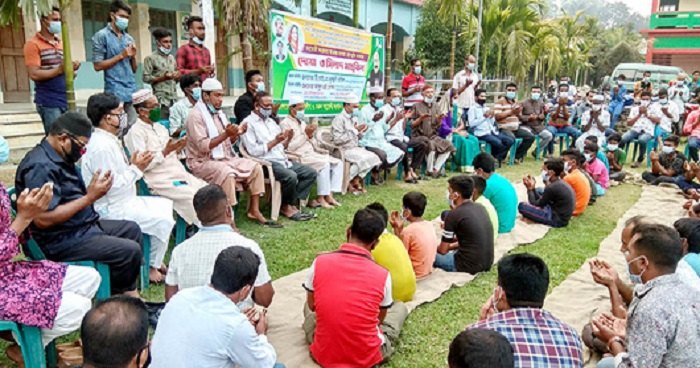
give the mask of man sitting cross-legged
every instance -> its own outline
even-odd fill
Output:
[[[597,158],[599,150],[597,143],[586,143],[584,149],[584,155],[586,162],[584,165],[585,169],[595,182],[596,184],[596,193],[598,197],[605,195],[606,191],[609,187],[609,175],[604,163]]]
[[[652,165],[651,172],[645,171],[642,175],[642,179],[648,183],[655,185],[662,183],[674,183],[680,177],[684,177],[685,171],[684,165],[686,161],[684,155],[677,150],[680,140],[678,136],[674,135],[670,135],[664,139],[661,155],[654,152],[649,153]]]
[[[493,228],[485,208],[475,203],[471,200],[474,190],[474,182],[468,175],[454,176],[448,180],[448,197],[451,209],[446,215],[441,242],[437,250],[438,254],[435,262],[435,266],[449,272],[464,272],[472,274],[489,270],[493,264],[494,256],[494,241]]]
[[[268,322],[265,309],[259,312],[255,309],[246,307],[244,303],[256,289],[254,285],[260,268],[260,258],[248,248],[239,246],[229,246],[221,251],[216,258],[209,283],[179,292],[167,304],[160,316],[152,345],[154,368],[216,367],[267,368],[277,368],[275,350],[267,339]]]
[[[467,329],[483,328],[501,333],[509,340],[513,348],[516,367],[545,367],[578,368],[583,366],[582,350],[580,337],[574,329],[559,320],[549,312],[542,309],[550,281],[548,267],[541,258],[530,254],[513,254],[502,258],[498,263],[498,283],[493,294],[481,308],[480,321],[468,326]]]
[[[257,158],[271,163],[275,179],[281,183],[282,200],[281,215],[295,221],[306,221],[313,217],[313,214],[301,212],[296,206],[296,200],[304,201],[308,198],[313,184],[316,180],[317,174],[311,167],[290,161],[285,152],[294,133],[291,129],[282,131],[278,123],[271,118],[273,101],[271,96],[265,92],[257,92],[254,100],[255,104],[254,111],[239,124],[247,130],[242,137],[244,146],[250,155]]]
[[[529,203],[521,202],[518,206],[518,211],[527,219],[553,227],[566,227],[573,214],[576,203],[576,196],[574,191],[570,185],[565,181],[560,179],[564,169],[564,164],[562,160],[558,158],[549,159],[543,164],[541,176],[545,184],[544,192],[540,195],[535,188],[536,183],[535,178],[529,175],[523,178],[523,183],[527,189],[528,199]]]
[[[232,227],[233,217],[232,209],[227,203],[227,196],[221,187],[212,184],[200,189],[194,197],[194,207],[203,227],[194,236],[180,244],[173,250],[166,279],[165,296],[167,302],[180,290],[207,285],[210,281],[211,276],[217,256],[222,250],[234,245],[251,249],[258,256],[260,265],[254,285],[254,293],[241,301],[240,306],[244,308],[252,307],[254,302],[265,307],[270,306],[274,293],[264,254],[256,242],[241,235],[234,231]]]
[[[486,188],[483,194],[485,198],[491,202],[497,211],[498,219],[498,233],[507,233],[511,232],[515,224],[517,213],[518,199],[516,191],[512,184],[504,177],[495,172],[496,168],[496,161],[492,156],[486,153],[481,153],[474,158],[473,163],[476,175],[483,177],[486,181]]]
[[[501,334],[491,330],[479,328],[464,330],[454,338],[450,345],[448,357],[448,362],[449,368],[514,368],[514,363],[513,349],[507,338]]]
[[[618,147],[621,141],[621,137],[616,133],[612,133],[607,139],[608,142],[607,147],[607,151],[605,154],[608,160],[610,167],[609,179],[618,182],[622,182],[625,178],[627,174],[623,171],[623,167],[626,162],[626,152]]]
[[[585,160],[582,154],[577,149],[568,149],[562,152],[562,160],[564,164],[564,175],[563,180],[571,186],[575,194],[575,208],[572,216],[578,216],[582,214],[589,204],[591,197],[591,187],[589,184],[588,180],[579,167],[579,162],[584,162]]]
[[[423,101],[414,104],[412,109],[414,119],[411,123],[411,138],[424,137],[428,139],[429,143],[427,158],[427,170],[428,174],[435,178],[439,177],[442,166],[447,160],[451,153],[457,152],[454,145],[449,141],[438,136],[438,129],[445,114],[441,112],[435,96],[435,90],[433,86],[425,85],[422,92]]]
[[[233,149],[233,145],[246,131],[247,126],[232,125],[221,110],[223,102],[223,85],[213,78],[208,78],[202,85],[202,95],[186,119],[187,142],[186,146],[187,160],[187,165],[195,176],[210,183],[220,185],[227,194],[231,206],[237,205],[236,191],[239,186],[245,186],[250,194],[250,204],[247,217],[265,226],[276,228],[283,227],[278,223],[267,220],[259,210],[259,203],[260,197],[264,192],[264,177],[261,165],[251,160],[241,158]]]
[[[372,256],[378,264],[384,267],[389,271],[392,281],[392,296],[395,301],[407,302],[411,301],[416,290],[416,278],[409,255],[400,238],[397,235],[389,233],[386,228],[380,237],[377,246],[372,251]],[[381,203],[375,202],[365,208],[375,211],[381,216],[386,224],[389,220],[389,215],[387,210]]]
[[[21,193],[26,189],[40,188],[48,182],[52,182],[54,195],[46,211],[36,216],[30,226],[31,233],[48,259],[59,262],[80,261],[94,261],[109,265],[112,294],[126,293],[133,296],[138,296],[136,285],[142,259],[141,241],[142,235],[140,228],[134,221],[102,220],[92,205],[99,199],[106,195],[112,186],[113,178],[110,172],[94,176],[86,187],[76,164],[83,154],[92,134],[92,124],[86,116],[80,113],[68,112],[59,117],[52,126],[49,135],[26,155],[18,167],[15,182],[17,193]]]
[[[622,136],[622,139],[619,145],[623,148],[633,140],[637,140],[639,152],[637,159],[631,166],[633,168],[638,168],[645,158],[647,144],[654,138],[655,132],[655,126],[660,123],[661,119],[660,112],[651,105],[651,92],[643,92],[639,95],[641,96],[640,106],[636,106],[631,108],[629,117],[626,124],[632,128]]]
[[[651,224],[642,224],[637,226],[625,256],[630,279],[637,285],[627,314],[621,318],[605,313],[593,321],[593,334],[607,344],[607,348],[614,357],[603,358],[597,367],[700,367],[700,294],[682,281],[676,272],[677,266],[683,255],[683,244],[677,232],[673,229],[663,225]]]
[[[392,298],[392,280],[388,271],[374,262],[370,253],[376,246],[385,227],[382,217],[372,210],[362,209],[355,213],[353,222],[346,232],[348,243],[342,245],[338,251],[318,255],[312,265],[303,286],[307,291],[307,302],[304,312],[305,319],[303,326],[313,359],[321,366],[330,367],[371,367],[388,360],[393,353],[395,345],[408,312],[407,308],[402,302],[394,302]]]
[[[110,220],[126,220],[136,222],[144,233],[150,236],[150,282],[162,283],[166,268],[163,262],[175,221],[173,217],[173,202],[166,198],[151,196],[137,196],[136,185],[154,158],[153,152],[143,151],[133,151],[129,161],[122,144],[118,137],[126,124],[123,106],[114,94],[101,93],[89,97],[87,109],[88,115],[95,129],[90,141],[86,146],[86,152],[81,161],[82,174],[84,182],[90,182],[94,176],[99,177],[101,173],[110,172],[113,183],[106,195],[95,202],[94,207],[101,217]],[[144,105],[149,97],[153,97],[154,108],[158,103],[149,90],[142,90],[131,96],[139,120],[148,119],[149,106]],[[120,127],[120,115],[124,124]]]
[[[411,259],[412,266],[417,279],[425,277],[432,273],[436,255],[436,248],[438,244],[438,240],[435,234],[434,227],[432,223],[422,218],[427,204],[427,198],[424,194],[417,192],[410,192],[405,194],[402,200],[403,207],[401,213],[398,211],[392,211],[390,221],[395,233],[402,241]],[[408,226],[404,227],[406,222],[408,222]]]

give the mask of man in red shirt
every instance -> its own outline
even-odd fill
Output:
[[[379,236],[386,230],[386,223],[375,211],[362,209],[355,213],[353,223],[347,230],[348,243],[342,245],[339,250],[318,255],[311,267],[309,274],[304,286],[307,291],[307,302],[303,327],[310,345],[311,355],[320,366],[327,367],[371,367],[389,359],[408,313],[407,307],[401,302],[394,303],[392,298],[391,279],[389,272],[372,259],[371,252],[378,243]]]
[[[214,66],[211,61],[211,55],[209,49],[204,45],[205,33],[205,27],[202,18],[197,16],[192,16],[187,19],[187,24],[190,40],[188,44],[181,46],[176,53],[177,69],[182,75],[189,74],[200,76],[202,83],[208,78],[214,76],[215,71]]]
[[[423,100],[422,92],[425,85],[425,78],[421,75],[422,71],[421,61],[418,59],[413,59],[411,62],[411,73],[404,77],[402,84],[402,95],[405,99],[404,104],[406,111],[410,110],[415,103],[422,102]]]

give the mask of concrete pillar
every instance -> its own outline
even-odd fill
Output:
[[[150,24],[149,9],[149,5],[145,3],[134,3],[130,5],[132,9],[132,13],[130,17],[128,31],[135,41],[137,49],[137,62],[141,64],[143,63],[146,57],[152,53],[152,38],[149,29]]]
[[[229,86],[231,96],[239,96],[245,93],[245,77],[243,71],[242,53],[238,52],[230,57],[229,65],[230,69],[230,75],[229,79],[231,82]],[[239,36],[235,35],[229,38],[229,50],[239,50],[241,49]],[[265,71],[263,71],[266,84],[269,86],[269,79]]]
[[[67,11],[65,11],[63,15],[66,19],[69,26],[69,31],[71,47],[71,55],[74,61],[86,62],[85,40],[83,26],[82,5],[82,1],[71,1]]]

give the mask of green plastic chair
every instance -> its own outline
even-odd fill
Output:
[[[76,261],[72,262],[62,262],[69,265],[73,265],[89,267],[96,269],[101,277],[101,282],[95,296],[99,300],[106,299],[111,296],[111,287],[109,267],[108,265],[91,261]],[[29,254],[27,255],[29,259],[37,261],[47,259],[40,247],[33,238],[29,237],[24,245],[24,246]],[[13,187],[6,189],[11,200],[11,210],[12,216],[16,216],[16,189]]]
[[[47,365],[45,353],[42,342],[40,329],[37,327],[28,326],[9,321],[0,320],[0,331],[9,331],[13,332],[21,349],[25,367],[32,368],[45,368]]]

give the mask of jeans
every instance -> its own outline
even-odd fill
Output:
[[[606,193],[606,189],[601,186],[600,184],[596,183],[597,196],[600,197],[600,196],[604,196]]]
[[[507,155],[510,148],[513,145],[515,141],[514,139],[508,136],[501,134],[495,135],[491,134],[483,136],[477,138],[487,143],[491,146],[491,153],[493,157],[500,161],[504,160]]]
[[[609,179],[612,181],[616,181],[621,182],[626,178],[626,175],[624,171],[619,171],[617,172],[611,171],[609,175]]]
[[[637,159],[637,162],[642,163],[645,158],[646,151],[648,142],[654,138],[653,136],[645,132],[639,132],[631,130],[622,135],[622,140],[619,145],[624,148],[628,144],[633,140],[637,140],[639,144],[639,150],[640,152]]]
[[[602,359],[601,359],[597,365],[596,368],[615,368],[614,362],[614,358],[612,357],[606,357]]]
[[[558,134],[565,134],[571,137],[571,144],[573,145],[580,134],[580,132],[574,127],[570,125],[560,127],[552,126],[547,126],[547,130],[552,134],[553,138]],[[554,154],[554,139],[552,139],[549,144],[548,150],[550,154]]]
[[[468,114],[469,108],[464,108],[462,114],[461,118],[465,125],[466,126],[468,122]]]
[[[675,182],[681,190],[686,194],[688,190],[695,189],[700,189],[700,184],[694,183],[696,182],[689,181],[682,175],[676,177]]]
[[[610,103],[608,110],[611,116],[611,120],[610,129],[614,129],[617,122],[624,108],[624,102],[622,102],[614,101]]]
[[[317,172],[310,167],[295,162],[291,163],[291,167],[287,168],[281,164],[273,161],[272,167],[275,179],[281,183],[282,200],[282,204],[293,206],[296,199],[305,200],[309,197],[312,185],[316,180]]]
[[[700,161],[698,154],[698,150],[700,147],[700,139],[696,137],[692,136],[691,135],[688,139],[688,147],[690,159],[691,159],[696,162]]]
[[[54,121],[61,115],[67,111],[67,108],[63,107],[50,107],[44,106],[37,104],[36,106],[37,112],[40,116],[41,119],[44,126],[44,131],[47,136]]]
[[[651,172],[646,171],[642,173],[642,179],[647,182],[653,185],[658,185],[662,183],[676,183],[676,179],[683,176],[676,176],[672,177],[655,174]]]
[[[516,131],[505,130],[501,130],[501,134],[512,138],[515,143],[515,138],[522,138],[522,143],[518,147],[515,154],[515,159],[520,160],[524,159],[525,156],[535,140],[535,136],[530,130],[523,127],[519,127]]]
[[[566,224],[562,224],[557,221],[554,217],[550,206],[540,207],[535,206],[527,203],[521,202],[518,206],[518,211],[526,218],[542,224],[557,228],[566,226]]]
[[[434,267],[439,268],[445,271],[450,272],[456,272],[454,257],[456,251],[450,251],[443,255],[439,253],[436,254],[436,258],[434,263]]]

